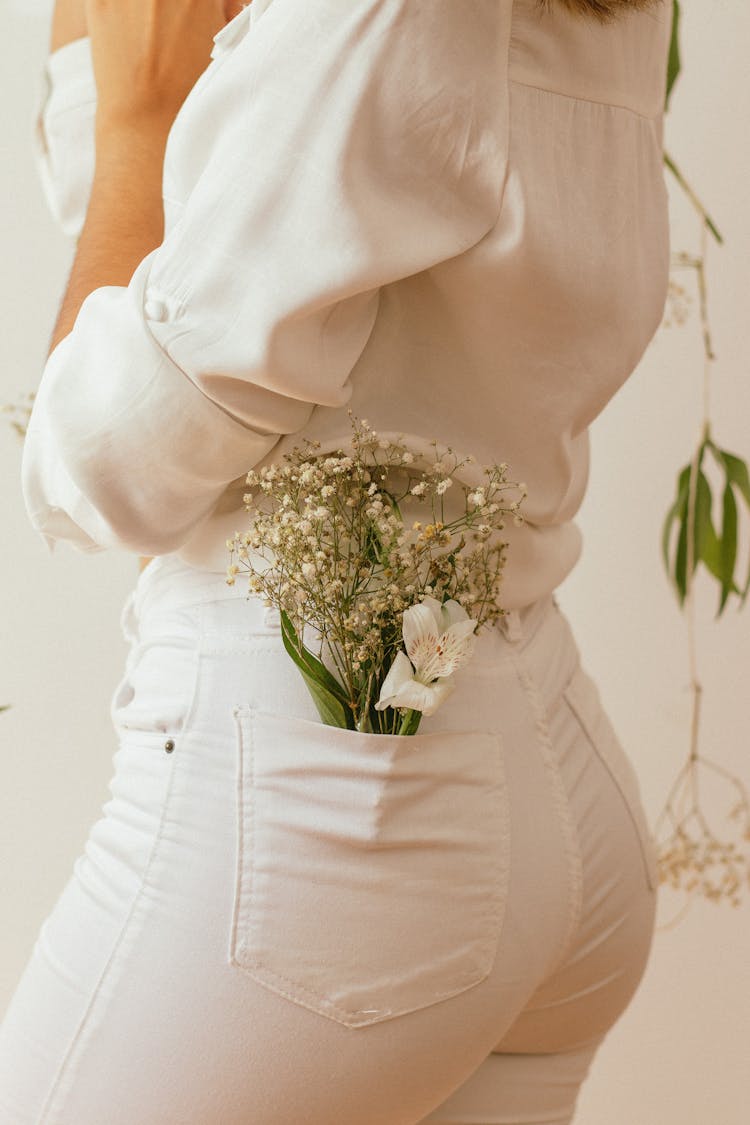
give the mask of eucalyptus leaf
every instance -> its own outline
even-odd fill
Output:
[[[671,578],[671,571],[669,555],[669,549],[670,535],[674,521],[686,511],[688,498],[690,470],[690,464],[679,473],[677,487],[677,496],[664,521],[662,540],[662,550],[666,571]]]
[[[674,573],[674,580],[677,588],[680,604],[682,605],[686,596],[687,543],[687,513],[681,521],[676,553]]]
[[[731,484],[728,480],[723,493],[723,517],[720,560],[721,570],[722,591],[717,616],[721,615],[730,592],[740,593],[734,582],[734,574],[737,552],[737,507]]]
[[[696,486],[693,571],[701,560],[710,572],[717,578],[722,579],[721,549],[718,537],[711,518],[712,498],[709,482],[703,471],[699,469]]]
[[[673,0],[673,9],[671,35],[668,56],[666,89],[664,111],[667,111],[672,89],[681,69],[681,63],[679,45],[679,30],[680,8],[678,0]]]
[[[668,576],[675,586],[681,607],[686,596],[690,577],[687,573],[687,533],[689,521],[690,481],[692,467],[696,467],[693,551],[693,573],[701,561],[721,586],[717,618],[723,612],[730,594],[738,594],[743,605],[750,590],[750,569],[743,589],[736,585],[734,575],[737,560],[739,516],[735,488],[750,511],[750,474],[746,463],[735,455],[719,448],[711,438],[707,424],[702,442],[693,461],[682,469],[678,476],[676,497],[665,518],[662,531],[662,552]],[[710,451],[718,467],[725,475],[722,505],[722,524],[720,535],[713,523],[711,485],[701,467],[706,449]],[[675,522],[679,527],[676,550],[673,563],[670,557],[671,536]]]
[[[724,450],[720,450],[720,455],[724,463],[726,469],[728,481],[734,484],[738,487],[750,510],[750,475],[747,464],[735,455],[731,454]]]
[[[747,507],[750,512],[750,475],[746,462],[736,455],[717,447],[713,442],[708,442],[718,466],[726,473],[726,488],[733,486],[737,488]],[[749,568],[745,584],[742,590],[733,584],[732,588],[729,592],[737,593],[740,597],[740,608],[743,606],[750,590],[750,568]],[[727,500],[725,492],[724,502],[726,519],[726,506],[734,504],[734,511],[729,514],[730,522],[735,516],[735,541],[737,530],[736,526],[737,514],[733,495],[731,500]],[[726,599],[723,595],[721,609]]]

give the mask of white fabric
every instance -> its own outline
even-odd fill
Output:
[[[505,606],[524,606],[557,587],[581,556],[581,533],[573,519],[584,496],[589,470],[588,426],[635,368],[662,319],[669,269],[668,197],[663,176],[662,119],[672,4],[667,1],[604,26],[528,0],[254,0],[217,35],[212,60],[185,102],[169,135],[163,178],[165,240],[138,265],[128,286],[95,288],[45,365],[25,444],[22,485],[29,517],[51,551],[59,539],[88,552],[116,546],[147,556],[175,552],[192,567],[223,572],[229,560],[225,540],[251,520],[241,503],[247,469],[278,460],[304,437],[318,438],[325,453],[349,438],[348,407],[379,430],[428,447],[433,437],[479,462],[462,480],[477,484],[483,465],[506,460],[511,478],[528,484],[524,527],[506,526]],[[60,49],[49,61],[35,137],[41,176],[53,212],[72,234],[83,225],[92,164],[94,90],[89,42],[83,38]],[[457,487],[445,495],[454,506],[462,500]]]
[[[567,619],[551,595],[478,635],[472,667],[457,670],[458,690],[408,739],[323,727],[302,678],[285,652],[278,621],[255,599],[171,555],[156,559],[142,572],[121,616],[129,658],[110,705],[117,738],[108,799],[34,945],[0,1027],[0,1120],[3,1125],[298,1125],[571,1125],[581,1084],[601,1043],[628,1007],[643,977],[654,937],[657,858],[632,764],[609,719]]]

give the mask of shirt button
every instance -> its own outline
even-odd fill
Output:
[[[168,309],[166,303],[161,300],[153,298],[148,298],[144,305],[144,313],[147,319],[159,322],[167,321],[168,315]]]

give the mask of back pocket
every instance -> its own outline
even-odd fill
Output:
[[[606,766],[618,787],[626,805],[637,834],[645,872],[649,887],[654,891],[658,885],[657,855],[655,842],[649,828],[642,802],[638,777],[630,759],[624,749],[602,704],[597,685],[579,663],[571,679],[563,691],[563,696],[583,730],[596,753]]]
[[[238,774],[237,862],[229,961],[265,987],[310,1010],[351,1027],[371,1025],[428,1006],[469,989],[489,976],[496,956],[509,891],[510,817],[502,736],[487,730],[440,731],[404,736],[361,733],[243,705],[235,708]]]

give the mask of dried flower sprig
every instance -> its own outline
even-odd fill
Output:
[[[24,439],[26,435],[28,425],[36,395],[36,392],[26,392],[18,403],[8,403],[0,405],[0,412],[11,414],[9,421],[19,438]]]
[[[431,457],[410,449],[401,438],[383,438],[350,410],[351,450],[319,455],[320,442],[306,439],[279,462],[246,474],[251,490],[242,498],[253,517],[251,528],[227,540],[230,556],[226,582],[232,585],[241,568],[249,571],[249,590],[280,610],[284,644],[300,669],[325,723],[379,733],[415,733],[421,713],[405,707],[375,707],[383,682],[403,644],[405,611],[426,599],[454,602],[466,619],[470,611],[477,628],[498,620],[505,612],[500,603],[500,589],[508,544],[496,538],[510,516],[518,526],[524,522],[519,510],[527,485],[506,480],[507,462],[483,468],[484,482],[473,488],[453,478],[474,456],[459,458],[451,447],[430,441]],[[405,500],[430,507],[430,516],[406,526],[399,505]],[[450,520],[445,513],[445,494],[450,487],[464,492],[464,513]],[[317,658],[303,642],[306,627],[316,633],[320,651]],[[504,492],[517,488],[520,497],[504,504]]]
[[[743,846],[750,842],[750,797],[741,779],[710,759],[697,755],[684,763],[673,783],[655,828],[656,835],[663,820],[672,828],[668,836],[660,840],[658,847],[659,882],[689,893],[701,893],[711,902],[729,901],[733,907],[740,905],[739,890],[744,883],[750,888],[750,848]],[[722,840],[717,837],[708,821],[700,803],[699,774],[701,767],[718,773],[737,793],[738,799],[728,813],[729,819],[739,821],[739,841]]]

